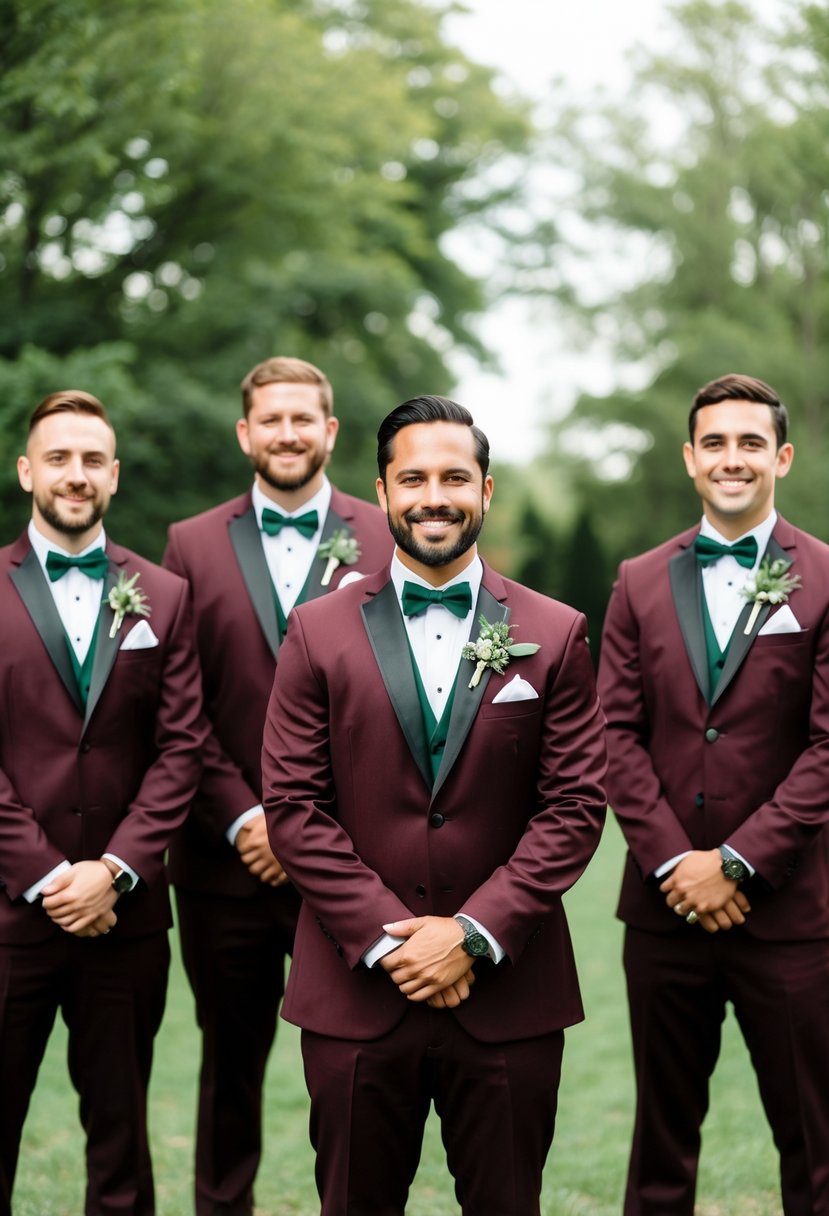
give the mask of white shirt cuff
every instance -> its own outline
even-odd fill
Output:
[[[369,948],[362,956],[362,960],[366,966],[370,969],[383,957],[387,954],[400,947],[407,939],[395,937],[385,932],[382,937]]]
[[[692,850],[686,850],[667,861],[658,867],[654,872],[655,878],[661,878],[671,870],[685,857],[689,855]]]
[[[23,897],[27,902],[32,903],[39,897],[42,891],[55,876],[71,868],[69,861],[65,860],[55,867],[40,880],[23,892]]]
[[[231,845],[235,846],[235,840],[242,826],[246,823],[260,815],[264,815],[264,809],[262,804],[258,804],[244,812],[234,820],[228,828],[225,833],[227,839]]]

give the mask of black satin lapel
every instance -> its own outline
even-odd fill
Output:
[[[702,586],[698,563],[693,548],[689,548],[669,560],[669,575],[675,609],[694,676],[704,697],[708,700],[708,670],[707,653],[701,607]]]
[[[111,563],[104,583],[90,684],[84,720],[85,729],[99,700],[111,671],[124,636],[123,628],[118,631],[115,637],[109,638],[110,629],[114,620],[114,613],[108,602],[109,591],[116,585],[120,569]]]
[[[724,666],[711,703],[716,704],[738,671],[771,610],[771,605],[767,603],[763,604],[755,619],[750,633],[746,635],[745,631],[753,606],[751,602],[747,601],[734,628]],[[792,562],[789,555],[772,536],[763,555],[773,562],[780,558]]]
[[[254,509],[252,507],[244,514],[230,522],[229,534],[247,589],[253,607],[267,641],[276,659],[279,648],[279,636],[273,587],[263,549]]]
[[[83,706],[74,675],[67,647],[67,641],[60,618],[41,566],[33,550],[31,549],[19,567],[11,571],[10,576],[16,587],[60,677],[77,708],[83,713]]]
[[[432,776],[425,728],[414,676],[408,641],[393,583],[388,582],[374,598],[363,605],[361,610],[367,634],[389,697],[413,757],[428,788],[432,788]]]
[[[317,598],[330,590],[330,585],[323,587],[321,581],[328,564],[328,559],[316,555],[311,566],[303,597],[304,602]],[[353,529],[335,512],[329,509],[322,530],[320,540],[320,546],[326,543],[337,530],[344,531],[348,537],[353,536]]]
[[[471,690],[468,686],[475,669],[475,664],[461,658],[443,757],[434,784],[432,794],[433,800],[445,781],[468,735],[492,673],[490,668],[485,669],[477,686]],[[470,641],[476,641],[480,633],[480,616],[491,623],[509,619],[510,608],[496,600],[486,588],[481,586],[474,614],[474,622],[470,634]]]

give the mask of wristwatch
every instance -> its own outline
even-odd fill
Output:
[[[114,871],[112,867],[106,859],[102,858],[100,859],[107,867],[112,875],[111,886],[118,895],[125,893],[131,890],[133,885],[132,877],[126,869],[120,868]]]
[[[464,936],[461,946],[466,953],[474,958],[484,957],[490,955],[490,945],[486,937],[469,921],[462,916],[454,917],[463,930]]]
[[[739,883],[744,881],[750,876],[750,872],[747,866],[743,861],[727,852],[723,847],[720,847],[720,853],[722,857],[722,871],[726,878],[735,881]]]

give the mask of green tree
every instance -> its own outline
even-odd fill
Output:
[[[337,481],[362,494],[372,485],[372,446],[378,419],[404,396],[451,387],[444,354],[457,343],[482,356],[469,321],[485,302],[484,285],[462,271],[445,250],[444,236],[487,215],[497,224],[505,201],[519,192],[492,184],[486,172],[498,157],[524,149],[530,132],[526,111],[496,96],[491,74],[442,40],[440,10],[408,0],[325,3],[320,0],[137,0],[9,0],[0,10],[0,134],[6,155],[0,177],[0,373],[8,408],[0,425],[3,446],[20,447],[20,420],[43,393],[67,385],[70,370],[110,405],[126,457],[116,506],[119,536],[158,554],[166,523],[238,490],[249,478],[232,436],[240,378],[255,361],[282,351],[318,362],[331,377],[343,429],[335,459]],[[9,519],[20,518],[19,496],[7,464],[0,474],[0,498]]]
[[[823,473],[829,453],[829,222],[825,187],[829,162],[829,19],[822,6],[804,5],[785,34],[767,29],[744,3],[689,0],[674,7],[671,52],[644,56],[626,101],[562,115],[555,151],[576,173],[580,231],[563,221],[558,231],[583,233],[567,250],[582,254],[581,268],[559,292],[559,304],[592,335],[600,335],[640,389],[619,388],[604,396],[583,397],[553,435],[553,451],[569,450],[580,497],[602,522],[602,538],[613,561],[649,546],[692,522],[699,508],[680,461],[692,394],[705,382],[730,370],[752,373],[772,383],[790,405],[797,456],[793,474],[780,488],[780,505],[808,529],[829,535],[829,485]],[[594,249],[620,249],[630,271],[620,286],[586,302],[584,288]]]

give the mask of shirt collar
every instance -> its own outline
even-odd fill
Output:
[[[292,512],[287,512],[278,504],[265,495],[255,480],[252,491],[252,500],[258,527],[262,528],[262,510],[268,508],[282,515],[301,515],[312,510],[317,511],[321,526],[327,515],[330,505],[332,488],[328,478],[324,477],[322,487],[314,496]]]
[[[402,597],[404,583],[408,581],[429,589],[444,590],[459,583],[469,582],[472,600],[472,611],[477,601],[483,574],[483,567],[480,557],[476,556],[470,564],[456,576],[436,587],[406,567],[399,558],[396,549],[391,564],[391,577],[399,603]]]
[[[733,540],[725,537],[713,526],[706,516],[701,517],[700,534],[724,544],[731,545],[745,537],[752,536],[757,540],[758,554],[755,569],[765,553],[768,543],[778,518],[777,512],[774,508],[768,517],[758,525]]]
[[[100,549],[106,549],[106,536],[103,527],[100,533],[91,544],[86,547],[78,554],[73,554],[45,537],[36,527],[34,520],[30,520],[28,526],[28,536],[30,543],[41,566],[45,570],[46,559],[49,552],[56,552],[68,557],[75,556],[82,556]]]

